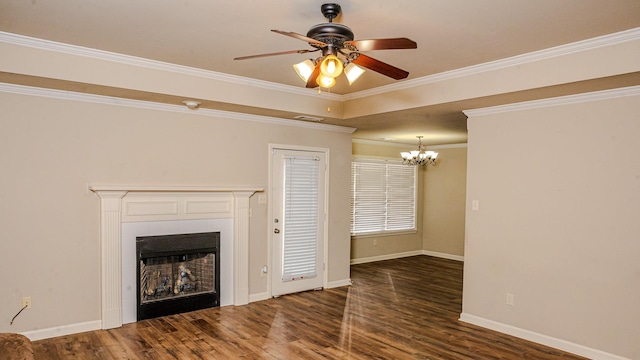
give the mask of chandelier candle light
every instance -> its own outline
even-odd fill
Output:
[[[420,165],[424,166],[431,165],[435,166],[438,153],[433,151],[425,151],[426,146],[422,145],[421,140],[424,136],[417,136],[418,140],[418,150],[414,150],[409,152],[400,152],[403,159],[402,164],[407,165],[413,166]]]

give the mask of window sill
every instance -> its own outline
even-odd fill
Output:
[[[392,236],[417,234],[417,229],[412,229],[414,230],[408,230],[388,231],[372,232],[368,233],[356,234],[351,234],[351,240],[363,238],[382,237]]]

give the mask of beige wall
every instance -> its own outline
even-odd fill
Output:
[[[99,220],[100,202],[98,196],[88,190],[88,185],[171,185],[254,186],[268,189],[268,143],[326,148],[330,149],[328,282],[344,282],[349,280],[349,182],[351,151],[351,134],[321,127],[313,128],[199,115],[195,112],[173,112],[79,101],[64,100],[0,92],[1,117],[0,122],[0,245],[0,273],[5,274],[3,290],[0,294],[0,331],[22,332],[39,330],[99,320],[99,254]],[[267,205],[258,204],[255,195],[251,200],[252,217],[250,227],[250,294],[267,292],[267,277],[260,277],[260,267],[267,262]],[[32,296],[33,308],[23,312],[9,328],[9,321],[19,311],[22,296]]]
[[[351,250],[352,262],[362,262],[397,257],[397,256],[422,254],[426,251],[440,255],[459,257],[463,256],[465,206],[466,147],[429,147],[440,153],[437,167],[418,168],[418,206],[417,221],[418,231],[412,234],[400,235],[352,238]],[[354,141],[352,148],[353,155],[396,159],[400,159],[400,151],[405,151],[409,147],[377,142]]]
[[[509,111],[469,114],[467,213],[463,306],[463,315],[469,315],[485,325],[497,324],[535,334],[541,334],[541,339],[564,341],[584,347],[632,359],[640,359],[640,220],[640,96],[640,89],[632,96],[571,103],[551,103],[545,107],[515,108]],[[514,294],[514,306],[506,305],[506,293]],[[479,200],[479,211],[470,211],[471,200]]]
[[[431,148],[439,153],[437,167],[429,168],[425,172],[424,190],[422,200],[423,206],[423,249],[428,253],[446,256],[452,255],[456,258],[464,257],[465,219],[467,151],[466,146],[457,147]]]

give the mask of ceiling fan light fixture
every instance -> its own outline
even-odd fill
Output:
[[[308,59],[297,64],[293,65],[294,69],[300,78],[306,83],[311,75],[314,69],[314,65],[312,61]]]
[[[349,84],[350,85],[358,79],[365,71],[364,69],[352,63],[350,63],[344,68],[344,72],[348,80]]]
[[[341,74],[344,68],[341,60],[337,56],[330,54],[323,59],[320,68],[320,73],[326,77],[335,78]]]
[[[407,38],[389,38],[362,40],[354,40],[354,33],[348,26],[332,22],[341,12],[341,6],[332,2],[321,5],[321,12],[330,22],[315,25],[304,35],[288,31],[272,30],[270,31],[306,42],[313,49],[305,49],[285,51],[237,57],[233,60],[244,60],[278,55],[299,54],[322,51],[322,56],[314,60],[306,60],[301,63],[294,65],[294,70],[305,83],[307,88],[313,88],[317,82],[320,86],[331,87],[336,82],[324,79],[318,80],[320,73],[323,77],[336,78],[345,71],[350,86],[365,70],[354,65],[350,66],[353,61],[360,66],[396,80],[406,79],[410,73],[361,53],[362,51],[377,50],[408,49],[417,49],[417,43]],[[309,66],[312,62],[316,66]],[[345,69],[349,66],[349,72]],[[343,57],[341,61],[339,55]]]
[[[320,87],[329,88],[333,87],[336,83],[336,79],[332,77],[328,77],[321,74],[317,77],[316,82]]]

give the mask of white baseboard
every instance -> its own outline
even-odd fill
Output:
[[[445,253],[431,251],[423,250],[422,253],[424,255],[430,256],[447,259],[459,261],[464,262],[464,256],[456,255]]]
[[[249,299],[249,303],[254,302],[267,300],[271,298],[268,293],[269,292],[262,292],[264,293],[250,294]],[[342,279],[344,280],[333,281],[328,283],[326,287],[327,288],[333,288],[352,285],[352,283],[351,279]]]
[[[400,253],[388,254],[370,257],[362,258],[351,259],[350,263],[352,265],[379,261],[395,259],[400,258],[413,256],[422,255],[422,250],[417,250],[415,251],[406,252]]]
[[[101,323],[100,319],[95,321],[92,321],[81,323],[65,325],[57,327],[50,328],[31,331],[20,333],[27,337],[32,341],[34,341],[56,337],[79,333],[97,330],[101,329]]]
[[[551,347],[595,360],[631,360],[626,358],[615,355],[557,338],[497,322],[466,313],[461,313],[459,320],[468,323],[486,328]]]
[[[262,292],[264,293],[250,294],[249,297],[249,303],[254,302],[266,300],[270,298],[268,293],[266,292]]]
[[[327,283],[327,288],[333,288],[352,285],[352,282],[350,278],[348,279],[344,279],[336,281],[332,281]]]

